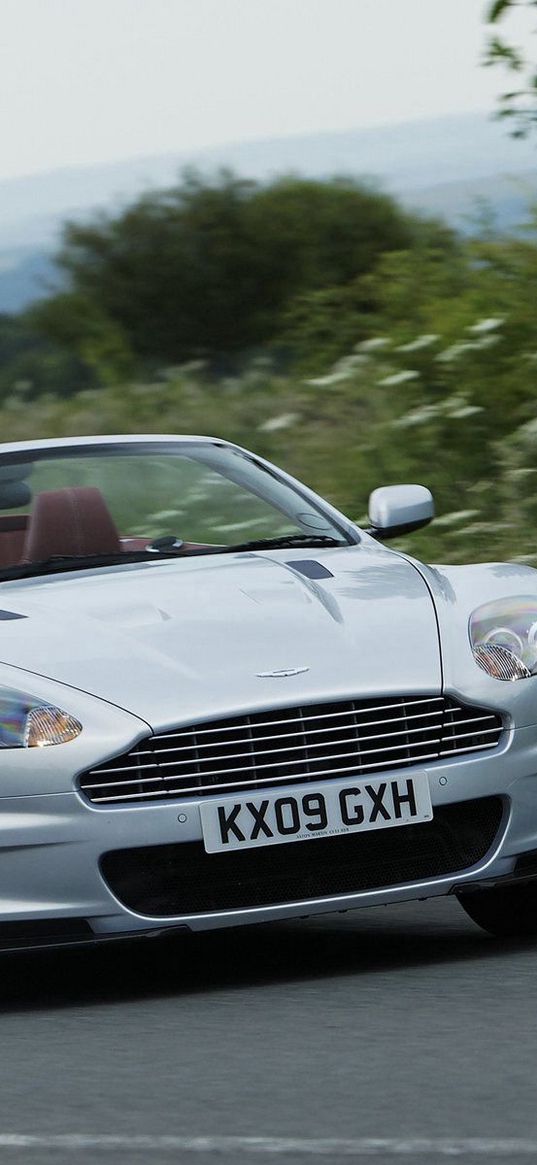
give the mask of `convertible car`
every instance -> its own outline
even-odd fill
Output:
[[[430,567],[384,545],[385,540],[423,525],[433,517],[433,498],[422,485],[377,488],[370,497],[369,528],[360,529],[313,492],[259,457],[221,440],[205,437],[111,436],[0,445],[0,946],[3,950],[230,926],[454,894],[472,918],[494,934],[537,934],[537,571],[520,564]]]

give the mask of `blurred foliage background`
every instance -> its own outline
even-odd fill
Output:
[[[65,286],[19,317],[0,316],[0,425],[3,441],[59,435],[124,432],[212,433],[244,444],[293,472],[359,522],[366,521],[368,493],[378,485],[412,480],[428,485],[436,496],[438,519],[431,527],[397,545],[436,562],[512,558],[537,564],[537,217],[508,238],[499,235],[484,209],[476,218],[471,236],[460,237],[444,224],[410,214],[378,189],[343,178],[315,182],[288,175],[263,186],[223,172],[211,179],[187,171],[174,189],[149,193],[121,213],[66,227],[58,262]]]

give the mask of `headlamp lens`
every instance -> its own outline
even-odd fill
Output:
[[[64,743],[74,739],[82,732],[82,726],[76,718],[54,706],[48,705],[22,693],[6,691],[0,691],[0,749],[41,747]]]
[[[470,620],[470,638],[475,662],[484,670],[496,679],[512,681],[528,678],[537,673],[537,598],[532,596],[501,599],[484,605],[475,611]]]
[[[34,707],[29,713],[26,720],[25,747],[40,747],[59,744],[71,741],[79,735],[82,729],[81,725],[76,719],[65,712],[53,706]]]

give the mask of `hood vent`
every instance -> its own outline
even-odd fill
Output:
[[[335,576],[324,566],[314,560],[292,560],[285,563],[289,567],[308,578],[316,580],[321,579],[332,578]]]

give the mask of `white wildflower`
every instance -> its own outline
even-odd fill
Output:
[[[426,348],[437,342],[441,337],[437,334],[424,334],[409,342],[396,348],[396,351],[403,352],[409,352],[418,351]]]
[[[469,509],[467,510],[454,511],[443,515],[436,518],[435,522],[435,526],[442,526],[447,527],[455,525],[462,521],[467,521],[475,517],[479,514],[479,510],[473,510]]]
[[[312,378],[305,380],[304,382],[307,386],[317,388],[330,388],[348,379],[348,373],[345,371],[341,372],[333,372],[322,377]]]
[[[516,482],[524,479],[529,476],[534,475],[537,471],[535,468],[523,467],[508,470],[505,475],[508,480]]]
[[[531,444],[537,435],[537,418],[534,418],[521,426],[514,433],[515,438],[525,441],[529,439]]]
[[[187,490],[183,496],[188,505],[192,504],[196,504],[201,501],[205,501],[211,497],[211,492],[204,489],[195,487]]]
[[[206,485],[213,487],[216,485],[220,486],[224,484],[222,478],[212,470],[209,470],[200,475],[199,479],[200,485]]]
[[[440,412],[439,406],[433,405],[427,405],[410,412],[392,422],[392,427],[397,428],[408,428],[425,424],[437,417]]]
[[[287,413],[271,418],[257,427],[260,432],[275,432],[286,429],[293,426],[299,419],[297,413]]]
[[[359,367],[360,369],[366,361],[364,357],[355,354],[343,358],[337,362],[329,373],[322,377],[312,378],[305,381],[306,385],[314,387],[331,387],[335,385],[349,380]]]
[[[494,535],[499,531],[512,529],[510,522],[489,522],[483,521],[481,522],[474,522],[469,525],[462,528],[459,532],[461,535],[470,536]]]
[[[451,419],[464,419],[482,411],[482,406],[473,405],[469,403],[467,396],[461,393],[456,393],[445,399],[440,407],[445,415]]]
[[[389,387],[398,385],[419,379],[419,372],[415,370],[403,370],[399,372],[391,374],[378,381],[378,385]]]
[[[261,519],[248,519],[250,520],[224,524],[213,523],[211,529],[220,533],[236,532],[259,526],[262,521]]]
[[[363,341],[356,345],[355,350],[356,352],[367,353],[376,351],[384,348],[388,346],[390,342],[387,337],[374,337],[367,340]]]
[[[182,516],[184,514],[184,510],[169,509],[171,510],[163,510],[151,515],[151,519],[157,521],[165,521],[173,518]]]
[[[468,326],[466,330],[478,335],[484,334],[495,330],[502,326],[505,322],[505,318],[499,318],[491,317],[480,320],[475,325]]]
[[[350,374],[366,362],[363,355],[354,354],[341,358],[334,367],[333,372]]]
[[[488,334],[490,335],[485,335],[481,338],[475,343],[474,347],[478,349],[484,349],[492,347],[498,344],[501,340],[501,336],[494,334]]]
[[[483,411],[482,406],[464,405],[457,409],[449,412],[448,415],[451,419],[465,419]]]
[[[322,377],[312,378],[304,380],[304,384],[309,387],[321,388],[322,387],[329,387],[333,382],[332,377],[330,375]]]
[[[451,363],[458,359],[462,355],[469,351],[475,350],[476,346],[474,342],[460,342],[452,345],[438,354],[435,358],[437,362],[444,363]]]

